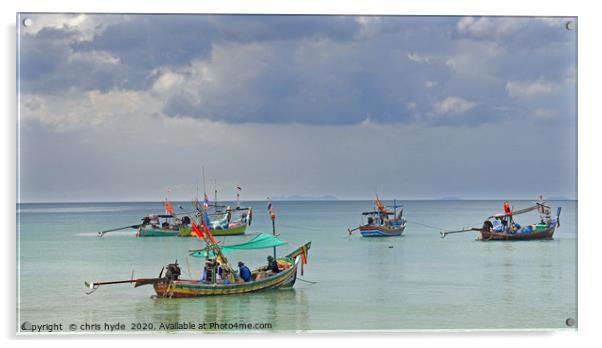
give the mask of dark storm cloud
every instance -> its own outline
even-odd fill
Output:
[[[93,90],[108,91],[115,88],[139,88],[148,86],[148,71],[140,69],[135,66],[128,66],[114,60],[104,51],[81,51],[74,48],[75,43],[78,39],[78,33],[66,29],[44,28],[34,35],[26,33],[22,36],[20,44],[20,75],[22,92],[28,93],[51,94],[58,94],[73,88],[84,90]]]
[[[526,114],[547,104],[558,106],[558,86],[535,98],[516,98],[517,89],[509,97],[508,83],[514,81],[533,83],[562,84],[570,67],[574,65],[574,33],[567,31],[558,19],[513,18],[297,16],[187,15],[92,15],[91,20],[100,23],[110,18],[110,22],[83,41],[71,28],[44,29],[34,34],[23,34],[21,41],[22,56],[21,67],[22,88],[24,92],[52,94],[71,89],[108,91],[118,89],[148,91],[164,73],[178,74],[180,82],[156,97],[164,100],[162,111],[166,116],[203,118],[232,123],[352,124],[367,121],[385,123],[407,123],[420,122],[427,125],[476,125],[515,116],[518,109]]]
[[[120,23],[110,26],[91,41],[73,46],[77,50],[102,50],[114,54],[126,64],[143,66],[150,69],[165,65],[170,66],[186,64],[192,60],[205,58],[210,54],[212,45],[227,42],[249,42],[279,40],[295,40],[303,37],[322,36],[340,40],[352,38],[357,29],[352,17],[335,17],[325,20],[320,17],[292,16],[240,16],[164,15],[147,15],[133,17]]]

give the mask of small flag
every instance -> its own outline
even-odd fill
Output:
[[[305,247],[306,246],[302,246],[301,258],[302,262],[301,263],[301,274],[303,277],[304,273],[304,265],[307,264],[307,251]]]
[[[378,197],[377,197],[375,201],[375,207],[378,211],[382,213],[386,213],[386,210],[383,204]]]
[[[271,200],[269,200],[267,206],[267,210],[270,215],[272,214],[272,204]]]
[[[203,240],[204,240],[203,234],[202,232],[194,222],[192,223],[191,234],[197,237],[198,239]]]
[[[163,205],[164,205],[164,209],[166,214],[171,215],[175,215],[173,207],[171,203],[166,199]]]
[[[237,185],[236,188],[238,191],[241,191],[242,189],[240,185]]]

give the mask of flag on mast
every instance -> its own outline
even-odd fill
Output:
[[[208,227],[209,222],[209,218],[207,212],[205,212],[207,211],[203,212],[203,218],[201,221],[201,227],[204,234],[211,242],[213,245],[217,245],[216,241],[212,235]]]
[[[194,222],[192,224],[191,230],[191,234],[197,237],[198,239],[203,240],[204,240],[203,234],[202,232]]]
[[[172,204],[166,199],[164,202],[164,210],[166,214],[174,216],[175,214]]]

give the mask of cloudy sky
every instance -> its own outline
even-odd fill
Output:
[[[173,199],[189,200],[202,182],[201,167],[205,168],[209,192],[215,179],[224,199],[234,198],[237,183],[243,187],[242,197],[248,199],[295,195],[314,196],[333,195],[341,199],[371,199],[376,189],[383,198],[412,199],[436,199],[444,197],[499,199],[533,198],[537,196],[576,198],[576,30],[566,30],[567,18],[445,17],[119,15],[27,15],[32,25],[19,27],[19,156],[20,201],[25,202],[50,201],[110,201],[161,200],[170,186]]]

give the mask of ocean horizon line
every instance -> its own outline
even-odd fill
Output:
[[[97,203],[106,204],[117,203],[121,204],[140,203],[160,203],[165,202],[162,200],[102,200],[98,201],[38,201],[16,202],[17,205],[22,204],[93,204]],[[400,202],[441,201],[449,201],[447,202],[459,201],[535,201],[535,199],[529,198],[455,198],[453,199],[441,198],[408,199],[393,199],[381,198],[382,201],[391,201],[395,200]],[[272,199],[272,201],[283,202],[354,202],[373,201],[373,199]],[[578,201],[577,198],[552,197],[554,198],[544,199],[544,201]],[[262,200],[240,200],[241,203],[250,202],[248,203],[266,202],[268,201],[264,199]],[[236,200],[221,200],[220,202],[236,203]],[[191,202],[188,200],[169,200],[172,202]]]

